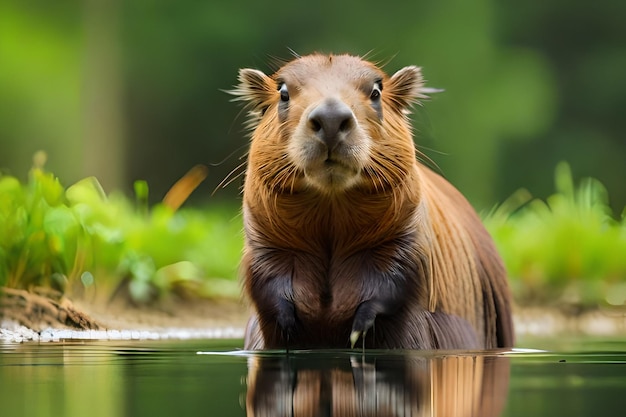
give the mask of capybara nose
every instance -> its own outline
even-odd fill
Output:
[[[316,135],[325,143],[329,150],[333,150],[341,140],[342,134],[348,133],[354,126],[354,114],[346,104],[339,100],[335,99],[327,99],[310,112],[308,119],[309,126]]]

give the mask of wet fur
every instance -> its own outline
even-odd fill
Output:
[[[237,88],[232,91],[237,100],[245,101],[250,115],[249,127],[253,130],[243,194],[245,248],[242,263],[245,290],[254,310],[248,325],[245,344],[248,349],[279,348],[349,348],[351,334],[360,335],[359,343],[371,348],[493,348],[513,345],[509,292],[504,267],[486,230],[467,200],[443,178],[418,162],[407,115],[411,104],[425,97],[420,68],[406,67],[389,77],[373,64],[348,55],[313,55],[298,58],[282,67],[271,77],[255,70],[241,70]],[[318,150],[309,151],[309,135],[303,122],[311,107],[333,95],[350,105],[360,129],[348,135],[341,157],[348,165],[326,170],[304,160]],[[376,80],[382,80],[381,113],[375,112],[367,89]],[[278,88],[285,82],[292,96],[287,106],[282,102]],[[353,178],[351,169],[359,173]]]

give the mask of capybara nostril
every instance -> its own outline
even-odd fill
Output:
[[[310,112],[308,118],[308,122],[311,129],[327,146],[331,151],[341,139],[341,133],[348,133],[354,126],[354,115],[350,108],[344,103],[336,99],[327,99]]]

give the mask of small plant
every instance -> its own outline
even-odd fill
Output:
[[[207,210],[178,208],[204,176],[198,166],[174,186],[164,201],[149,208],[147,201],[148,186],[143,182],[136,182],[137,198],[135,204],[120,194],[105,195],[96,178],[86,178],[65,189],[54,175],[42,169],[45,157],[39,155],[25,185],[12,176],[0,176],[0,286],[25,289],[37,287],[51,287],[65,294],[74,295],[97,289],[100,295],[108,297],[121,285],[126,285],[134,302],[147,302],[174,292],[210,297],[217,296],[236,297],[239,292],[236,275],[242,245],[240,219],[222,208]]]
[[[616,220],[612,215],[606,190],[599,181],[589,178],[583,180],[578,187],[574,186],[570,167],[565,163],[561,163],[556,167],[555,176],[556,193],[544,200],[532,199],[528,191],[520,190],[486,217],[484,222],[494,238],[507,267],[515,297],[522,304],[563,304],[585,308],[603,305],[623,305],[626,298],[626,219]]]

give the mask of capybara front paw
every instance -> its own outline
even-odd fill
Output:
[[[283,338],[287,341],[293,338],[296,329],[297,321],[295,313],[295,307],[293,303],[285,299],[281,299],[278,304],[277,321],[279,327],[282,333]]]
[[[377,313],[376,304],[372,301],[365,301],[357,308],[352,327],[350,338],[351,347],[354,348],[355,345],[359,338],[363,338],[363,343],[367,332],[374,324]]]

